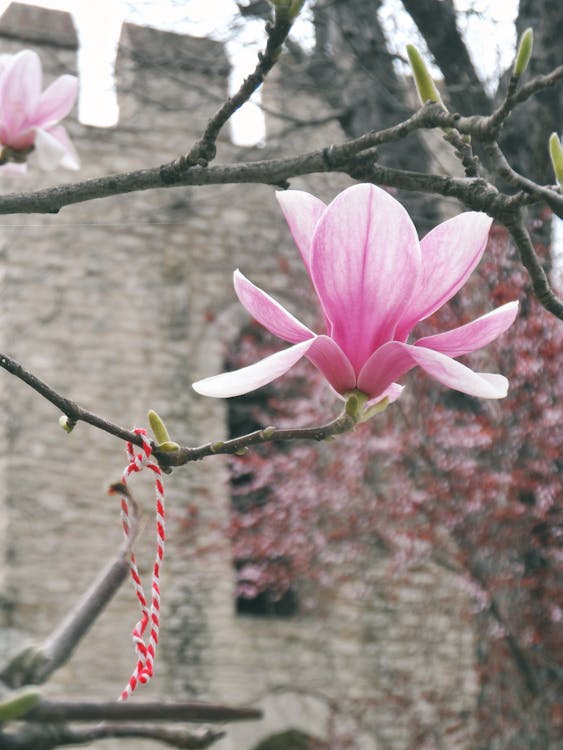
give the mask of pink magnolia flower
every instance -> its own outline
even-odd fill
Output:
[[[76,77],[71,75],[60,76],[42,92],[42,71],[40,59],[36,53],[30,50],[24,50],[12,56],[6,55],[0,56],[0,144],[15,152],[27,150],[34,145],[40,166],[45,169],[52,169],[60,165],[69,169],[79,169],[79,162],[76,152],[63,126],[57,123],[70,113],[76,99],[78,82]]]
[[[328,206],[310,194],[298,191],[279,192],[277,196],[320,303],[327,333],[316,335],[269,295],[254,285],[237,270],[234,275],[234,288],[241,303],[260,324],[292,346],[247,367],[198,381],[192,385],[199,394],[217,397],[236,396],[265,385],[286,372],[304,355],[321,371],[334,390],[342,396],[356,389],[366,394],[371,402],[397,399],[402,389],[395,381],[417,365],[446,386],[477,397],[502,398],[507,394],[508,382],[504,375],[474,372],[454,358],[485,346],[507,329],[516,318],[518,303],[514,300],[461,327],[406,343],[415,325],[435,312],[459,290],[483,255],[492,219],[480,212],[467,212],[442,223],[419,242],[413,223],[403,206],[386,192],[372,185],[362,184],[345,189]]]

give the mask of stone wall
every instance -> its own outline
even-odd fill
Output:
[[[153,407],[165,418],[174,439],[192,445],[226,436],[224,403],[197,397],[190,382],[221,369],[225,348],[248,319],[233,295],[231,273],[238,265],[291,307],[294,296],[277,264],[283,255],[295,276],[303,273],[270,187],[247,185],[164,190],[120,196],[62,209],[60,216],[3,216],[0,227],[1,276],[0,341],[4,350],[68,397],[126,427],[146,424],[146,411]],[[219,457],[176,470],[167,480],[169,503],[169,547],[162,580],[163,625],[157,674],[138,699],[193,697],[262,705],[266,720],[232,727],[220,750],[250,750],[265,736],[292,728],[328,739],[335,716],[343,727],[347,716],[358,748],[406,749],[420,727],[437,719],[451,725],[450,748],[470,747],[470,727],[464,717],[472,712],[476,691],[473,632],[465,617],[468,602],[454,577],[437,568],[414,569],[403,581],[388,581],[380,552],[365,564],[370,576],[362,598],[344,587],[336,592],[328,616],[300,615],[283,620],[236,616],[230,547],[224,536],[230,501],[224,460]],[[68,437],[58,426],[58,412],[18,380],[0,373],[1,440],[0,543],[0,653],[6,655],[28,640],[42,640],[71,606],[121,542],[117,503],[106,494],[109,483],[118,480],[126,459],[123,443],[81,423]],[[162,163],[187,150],[224,94],[228,62],[219,43],[127,25],[123,31],[117,67],[121,117],[115,129],[98,129],[70,121],[68,126],[82,161],[79,179]],[[129,632],[137,617],[133,592],[125,585],[70,661],[46,688],[50,695],[113,697],[119,693],[135,662]],[[38,50],[48,79],[76,69],[76,38],[68,15],[13,5],[0,20],[0,52],[13,52],[24,46]],[[40,173],[33,164],[25,182],[2,178],[5,192],[75,180],[74,173]],[[149,518],[138,556],[150,571],[151,499],[144,475],[132,483]],[[343,178],[316,177],[292,183],[328,199],[347,183]],[[197,545],[214,553],[194,556],[186,526],[189,504],[197,508]],[[385,697],[398,684],[404,685],[408,709],[390,714]],[[283,76],[276,75],[266,95],[271,103],[284,106]],[[313,132],[304,127],[286,149],[312,148]],[[218,161],[246,157],[222,136]],[[321,136],[329,142],[342,138],[335,125],[327,125]],[[317,115],[323,107],[311,94],[306,105]],[[99,747],[124,749],[129,744],[106,742]]]

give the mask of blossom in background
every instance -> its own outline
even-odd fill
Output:
[[[16,54],[0,56],[0,144],[2,148],[2,161],[24,161],[28,151],[34,147],[40,166],[44,169],[53,169],[60,165],[69,169],[79,169],[79,163],[77,155],[64,127],[58,123],[69,114],[76,100],[78,84],[77,77],[70,75],[60,76],[42,92],[42,71],[40,59],[36,53],[30,50],[24,50]]]
[[[471,395],[486,398],[504,398],[508,389],[508,380],[500,374],[477,373],[454,359],[487,345],[509,327],[517,315],[518,302],[510,302],[464,326],[406,343],[415,324],[433,314],[461,288],[479,261],[486,246],[491,219],[481,212],[467,212],[442,223],[419,242],[413,223],[403,206],[385,191],[367,183],[345,189],[328,206],[310,194],[299,191],[279,192],[277,196],[320,303],[327,334],[316,335],[269,295],[254,285],[238,269],[234,275],[234,288],[241,303],[260,324],[292,346],[245,368],[200,380],[192,385],[199,394],[216,397],[229,397],[246,393],[277,379],[305,355],[319,369],[336,392],[342,396],[356,388],[374,402],[387,397],[391,402],[400,395],[401,388],[395,381],[417,365],[442,384]]]

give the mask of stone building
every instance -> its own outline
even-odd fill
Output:
[[[190,382],[222,369],[224,349],[248,320],[232,291],[231,271],[238,266],[252,270],[252,278],[291,306],[294,295],[277,263],[281,255],[297,275],[303,272],[269,186],[248,185],[164,190],[129,194],[68,207],[57,216],[18,215],[2,217],[0,224],[0,348],[66,396],[126,427],[145,425],[147,409],[154,408],[165,418],[174,439],[193,446],[226,435],[225,403],[196,396]],[[138,698],[193,698],[260,705],[266,713],[263,721],[231,726],[219,750],[250,750],[269,737],[292,729],[325,741],[349,731],[356,747],[377,750],[409,748],[419,728],[439,720],[449,730],[449,748],[471,747],[469,717],[475,705],[474,634],[466,618],[467,599],[454,576],[436,567],[417,568],[401,583],[386,581],[383,558],[370,561],[370,592],[361,601],[344,588],[336,592],[330,614],[299,613],[282,619],[236,615],[231,549],[221,529],[227,525],[230,500],[225,462],[218,457],[177,470],[168,478],[169,544],[162,582],[163,624],[157,674]],[[25,642],[45,638],[121,543],[116,499],[107,496],[107,485],[118,479],[126,460],[123,443],[82,423],[69,436],[60,430],[56,409],[6,372],[0,373],[0,400],[3,416],[0,432],[0,652],[4,658]],[[117,66],[120,118],[116,128],[98,130],[70,119],[68,125],[82,163],[79,179],[166,162],[188,149],[227,90],[228,63],[220,43],[127,25],[123,29]],[[117,697],[134,664],[129,632],[138,614],[129,585],[122,588],[70,661],[45,688],[49,695]],[[76,70],[77,40],[69,15],[13,4],[0,20],[0,53],[31,47],[40,54],[47,79]],[[73,181],[78,175],[62,172],[43,174],[33,165],[25,181],[1,177],[5,193]],[[184,529],[189,505],[198,508],[198,544],[215,549],[205,560],[191,554]],[[346,183],[344,179],[321,176],[293,182],[328,200]],[[384,696],[398,681],[403,684],[409,708],[392,714],[385,707]],[[223,134],[218,159],[222,161],[257,156],[234,148]],[[266,93],[272,102],[283,102],[284,78],[278,73]],[[142,505],[150,512],[148,481],[134,480]],[[137,554],[143,561],[151,558],[150,522]],[[310,147],[312,131],[302,128],[290,148]],[[327,125],[321,135],[329,142],[341,138],[335,125]],[[318,113],[323,105],[312,97],[303,105]],[[130,746],[118,741],[99,744],[105,748]]]

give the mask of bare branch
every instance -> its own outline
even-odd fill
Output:
[[[0,366],[27,384],[34,390],[61,410],[69,418],[71,425],[81,421],[88,423],[123,440],[129,441],[136,445],[141,446],[142,442],[139,436],[106,420],[79,406],[71,400],[64,397],[17,362],[6,355],[0,353]]]
[[[211,442],[195,448],[184,447],[173,453],[166,453],[159,457],[165,465],[176,466],[190,462],[200,460],[208,456],[222,454],[237,454],[244,453],[250,446],[270,442],[282,442],[296,440],[308,440],[321,441],[350,430],[356,425],[358,420],[353,416],[344,411],[340,416],[323,426],[307,428],[282,429],[271,426],[227,441]]]
[[[510,233],[519,252],[522,263],[526,268],[532,280],[534,295],[541,304],[558,318],[563,320],[563,302],[557,298],[550,286],[548,279],[535,252],[532,241],[524,223],[521,210],[516,209],[499,217]]]
[[[153,739],[163,744],[185,750],[192,750],[207,748],[226,734],[222,731],[208,729],[198,732],[181,729],[171,729],[154,725],[132,724],[103,724],[87,728],[76,728],[63,725],[44,725],[24,724],[0,734],[0,746],[4,750],[53,750],[57,747],[84,744],[104,739],[129,738]]]
[[[498,108],[493,112],[489,118],[489,126],[493,132],[497,131],[504,122],[515,107],[537,93],[545,90],[555,85],[563,80],[563,65],[560,65],[548,74],[544,75],[539,75],[521,87],[518,91],[514,91],[516,78],[512,77],[509,82],[507,96]]]
[[[136,504],[131,502],[131,522],[129,539],[123,545],[116,559],[109,563],[83,597],[42,646],[27,648],[18,654],[0,673],[0,680],[13,688],[31,684],[40,684],[46,682],[52,673],[65,664],[70,658],[76,647],[87,633],[94,622],[104,610],[127,577],[129,570],[128,554],[138,532],[138,518],[135,512]]]
[[[563,197],[552,189],[537,184],[516,172],[511,166],[500,148],[496,142],[489,142],[484,145],[485,150],[492,164],[496,169],[498,175],[503,178],[511,185],[522,190],[538,199],[547,203],[550,207],[559,217],[563,217]]]
[[[276,6],[274,24],[266,23],[267,43],[264,52],[259,54],[257,67],[243,82],[239,90],[225,101],[209,121],[207,126],[201,138],[195,143],[190,152],[161,170],[161,177],[165,183],[175,183],[180,176],[188,169],[194,165],[205,166],[216,156],[216,141],[221,130],[235,112],[245,103],[260,86],[279,58],[282,48],[291,28],[294,19],[288,14],[288,9],[281,6]]]
[[[197,750],[209,747],[217,741],[225,736],[226,732],[209,729],[199,732],[180,729],[171,729],[154,725],[132,724],[105,724],[83,729],[79,728],[61,727],[59,731],[59,741],[56,746],[83,744],[103,739],[128,738],[153,739],[163,744],[183,750]]]
[[[115,701],[95,702],[48,701],[43,700],[25,716],[25,720],[34,722],[101,721],[171,721],[196,723],[200,722],[215,723],[255,720],[262,718],[262,710],[250,707],[234,707],[221,704],[194,702],[182,702],[170,703],[158,701],[146,702],[119,702]]]
[[[409,118],[392,127],[377,131],[372,131],[346,142],[292,157],[210,167],[192,166],[173,182],[163,176],[171,165],[157,167],[57,186],[33,192],[8,194],[0,198],[0,214],[25,213],[56,213],[64,206],[125,193],[168,187],[220,184],[253,183],[285,185],[290,178],[307,174],[329,172],[350,172],[364,153],[376,146],[401,140],[416,129],[455,128],[461,133],[472,135],[478,138],[490,140],[492,129],[490,118],[478,116],[464,117],[444,111],[441,106],[429,104],[421,108]],[[404,184],[398,184],[399,175],[410,175],[406,170],[391,170],[394,178],[393,186],[447,195],[452,195],[450,188],[440,189],[449,178],[429,175],[415,185],[407,177]],[[463,183],[458,183],[457,197],[465,201]]]
[[[391,128],[371,132],[345,143],[292,157],[211,167],[191,166],[173,181],[162,176],[169,173],[171,164],[63,185],[27,193],[14,193],[0,197],[0,214],[25,213],[57,213],[64,206],[126,193],[166,187],[238,183],[258,183],[280,185],[292,177],[319,172],[343,171],[349,159],[365,149],[388,142],[397,141],[418,128],[431,128],[443,122],[443,116],[434,122],[437,113],[431,108],[423,108],[406,120]],[[450,116],[450,125],[454,116]]]

